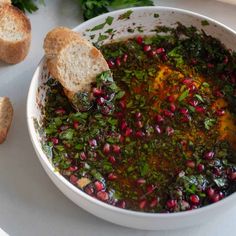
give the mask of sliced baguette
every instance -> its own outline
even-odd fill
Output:
[[[21,62],[27,55],[29,50],[31,39],[31,27],[29,19],[24,15],[24,13],[17,8],[9,4],[9,1],[1,0],[2,5],[0,7],[0,60],[10,64],[15,64]]]
[[[69,29],[62,27],[60,27],[55,29],[48,33],[44,41],[44,48],[47,60],[47,66],[51,75],[61,83],[64,88],[65,92],[70,100],[76,92],[81,91],[89,91],[91,88],[91,83],[95,81],[96,76],[104,71],[109,70],[107,63],[100,51],[91,44],[86,40],[81,37],[78,33],[74,32]]]
[[[4,142],[7,136],[9,129],[10,128],[13,116],[13,108],[11,103],[8,97],[0,97],[0,144]]]

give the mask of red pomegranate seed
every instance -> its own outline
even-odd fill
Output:
[[[121,150],[120,146],[115,144],[113,145],[112,146],[113,152],[117,154],[119,154]]]
[[[159,198],[155,197],[151,199],[150,206],[152,208],[156,207],[158,204],[158,199]]]
[[[170,110],[171,112],[175,112],[176,108],[175,104],[171,103],[170,106]]]
[[[186,108],[180,108],[179,111],[181,114],[186,115],[189,113],[188,109]]]
[[[236,181],[236,172],[231,172],[229,175],[229,179],[233,181]]]
[[[157,115],[155,118],[155,119],[158,123],[162,123],[164,120],[164,119],[161,115]]]
[[[139,35],[136,39],[137,42],[140,46],[143,42],[143,38],[140,36]]]
[[[76,166],[70,166],[67,170],[71,172],[77,171],[78,169],[78,167]]]
[[[125,137],[121,135],[120,136],[119,140],[121,143],[124,142]]]
[[[126,129],[128,125],[126,121],[123,120],[121,123],[121,130],[125,130]]]
[[[65,109],[61,108],[59,108],[55,110],[55,113],[59,115],[61,115],[65,114],[66,110],[65,112]]]
[[[150,57],[154,57],[157,53],[156,50],[152,50],[148,52],[148,56]]]
[[[157,48],[156,51],[157,54],[160,54],[165,52],[165,49],[163,48]]]
[[[207,67],[210,68],[214,68],[214,64],[211,63],[207,63]]]
[[[89,186],[86,186],[84,190],[86,194],[87,193],[88,195],[92,195],[94,192],[94,190],[92,186],[88,185]]]
[[[177,203],[177,201],[175,200],[168,200],[166,203],[166,205],[168,209],[172,209],[176,207]]]
[[[116,60],[116,65],[119,66],[121,65],[121,61],[120,57],[117,57]]]
[[[195,108],[196,112],[200,113],[204,113],[205,112],[205,108],[204,107],[196,106]]]
[[[108,143],[106,143],[103,148],[103,152],[104,154],[108,154],[109,153],[111,148],[110,149],[110,144]]]
[[[198,164],[197,167],[198,172],[200,173],[204,171],[205,167],[203,164]]]
[[[147,200],[145,199],[141,200],[139,203],[139,207],[140,209],[144,209],[145,208],[147,204]]]
[[[96,195],[99,200],[103,201],[107,201],[109,198],[109,196],[107,192],[103,191],[101,191],[97,192],[97,195]]]
[[[116,160],[114,156],[109,156],[108,160],[110,160],[108,161],[113,164],[117,161]]]
[[[206,152],[204,155],[204,158],[207,160],[212,160],[214,157],[215,153],[212,151],[208,151],[210,152]]]
[[[126,101],[125,100],[121,100],[120,99],[119,104],[122,109],[125,109],[126,107]]]
[[[215,167],[214,166],[213,173],[217,176],[221,176],[222,172],[219,168]]]
[[[103,95],[103,91],[101,89],[97,88],[93,88],[93,96],[98,97],[102,95]]]
[[[104,189],[104,187],[103,183],[99,181],[95,181],[94,186],[95,184],[96,191],[100,191]]]
[[[96,99],[96,103],[100,106],[103,106],[105,103],[105,99],[102,97],[100,97]]]
[[[132,129],[128,127],[126,130],[124,135],[127,137],[128,137],[132,134],[133,130]]]
[[[78,177],[74,176],[76,175],[71,175],[70,177],[70,181],[72,184],[76,184],[77,180],[78,182]]]
[[[162,56],[162,60],[165,61],[169,60],[168,59],[168,58],[167,54],[163,54]]]
[[[136,112],[135,115],[136,120],[140,120],[142,117],[142,113],[140,112]]]
[[[54,145],[57,145],[59,143],[59,139],[55,137],[53,137],[52,136],[51,141]]]
[[[117,179],[118,178],[116,174],[112,173],[109,173],[108,176],[108,180],[113,181]]]
[[[164,116],[169,117],[173,117],[174,115],[172,112],[166,109],[164,110],[163,111]]]
[[[215,90],[214,93],[215,96],[220,98],[224,97],[224,95],[221,91],[217,90]]]
[[[173,103],[175,101],[175,97],[172,95],[171,95],[167,97],[167,101],[171,103]]]
[[[225,55],[224,57],[223,64],[228,64],[228,57]]]
[[[195,59],[191,59],[191,63],[192,65],[196,65],[197,64],[197,60]]]
[[[115,64],[114,60],[110,59],[108,61],[107,59],[107,63],[109,67],[109,68],[113,68],[115,65]]]
[[[182,83],[186,85],[191,85],[193,83],[192,79],[188,78],[186,78],[182,80]]]
[[[215,194],[209,199],[213,202],[218,202],[220,199],[220,195],[216,193],[217,194]]]
[[[217,116],[221,116],[225,115],[225,110],[223,109],[218,109],[216,112],[216,113]]]
[[[141,185],[146,183],[146,180],[142,178],[138,179],[137,178],[136,183],[139,185]]]
[[[162,131],[159,125],[157,125],[156,124],[155,129],[158,134],[161,134],[162,132]]]
[[[195,195],[191,195],[190,198],[189,198],[192,204],[197,205],[200,203],[200,200],[198,195],[194,194]]]
[[[139,121],[135,122],[136,127],[138,128],[142,128],[143,126],[143,125],[142,121]]]
[[[174,129],[173,128],[168,126],[166,129],[166,132],[168,136],[170,136],[174,134]]]
[[[189,92],[193,93],[193,92],[197,91],[197,87],[193,84],[189,85],[188,86]]]
[[[185,123],[189,123],[187,122],[191,121],[191,116],[187,115],[183,116],[185,117],[181,117],[181,122]]]
[[[96,139],[92,139],[88,141],[91,148],[92,147],[96,147],[97,146],[97,142]]]
[[[191,160],[187,160],[186,165],[188,167],[193,169],[194,167],[195,169],[195,162]]]
[[[73,123],[73,127],[77,130],[79,127],[79,122],[78,121],[74,121]]]
[[[80,159],[82,160],[86,160],[87,158],[87,157],[85,153],[86,152],[81,152],[80,155]]]
[[[151,46],[149,45],[144,45],[143,48],[144,53],[145,52],[149,52],[151,50]]]
[[[126,208],[126,202],[123,200],[121,200],[117,202],[116,205],[118,207],[124,209]]]
[[[197,106],[199,102],[198,101],[193,99],[194,100],[190,100],[189,103],[191,106],[196,107]]]
[[[149,194],[153,192],[156,188],[156,186],[152,184],[151,184],[147,186],[147,194]]]
[[[208,197],[210,198],[215,194],[215,190],[214,189],[210,187],[210,189],[209,187],[206,191]]]
[[[136,137],[138,138],[142,138],[145,134],[141,131],[137,131],[135,134]]]
[[[123,62],[127,62],[128,56],[128,54],[124,54],[123,57]]]
[[[224,198],[224,193],[223,192],[219,192],[219,196],[220,200]]]

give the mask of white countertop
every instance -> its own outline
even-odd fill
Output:
[[[46,0],[46,6],[41,6],[39,11],[29,16],[31,20],[33,35],[32,44],[30,53],[25,61],[17,65],[9,66],[0,63],[0,96],[9,96],[13,102],[15,114],[13,123],[7,141],[0,146],[0,227],[12,236],[62,236],[66,235],[71,236],[76,235],[87,236],[100,235],[105,236],[134,235],[139,236],[143,235],[174,236],[230,236],[236,235],[236,207],[233,205],[231,210],[213,220],[209,219],[209,222],[198,227],[174,231],[143,231],[130,229],[114,225],[97,218],[78,207],[65,197],[54,185],[47,176],[39,162],[34,151],[29,138],[26,121],[26,99],[29,85],[34,71],[39,61],[43,55],[42,44],[44,36],[51,28],[61,25],[67,26],[72,28],[83,21],[78,8],[72,0]],[[162,0],[154,1],[160,5],[177,7],[186,9],[201,13],[220,21],[230,27],[236,30],[236,6],[211,0]],[[236,0],[231,0],[231,2],[236,2]]]

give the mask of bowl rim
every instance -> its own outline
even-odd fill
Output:
[[[146,218],[167,219],[179,217],[191,217],[192,215],[196,215],[201,214],[207,211],[211,211],[216,208],[220,208],[234,199],[236,199],[236,192],[217,202],[190,211],[186,211],[170,213],[154,213],[137,211],[126,209],[122,209],[118,207],[108,204],[90,196],[83,191],[76,187],[72,184],[55,169],[42,149],[41,144],[37,136],[36,131],[34,125],[34,117],[32,117],[31,112],[32,103],[31,97],[35,96],[34,91],[35,84],[38,79],[38,75],[44,64],[45,58],[44,55],[38,64],[34,73],[29,87],[26,105],[26,114],[28,130],[30,137],[31,141],[39,159],[45,163],[47,167],[55,177],[59,179],[65,186],[71,190],[77,195],[77,194],[84,198],[89,202],[111,211],[125,215],[130,216],[141,218],[145,217]],[[75,31],[79,31],[80,28],[85,28],[93,24],[102,19],[104,19],[108,16],[112,16],[126,12],[130,10],[137,12],[138,11],[155,10],[173,11],[175,12],[193,16],[197,18],[206,20],[217,25],[225,29],[236,36],[236,31],[227,26],[220,22],[202,14],[180,8],[160,6],[148,6],[146,7],[136,7],[123,9],[110,12],[101,15],[84,22],[72,29]]]

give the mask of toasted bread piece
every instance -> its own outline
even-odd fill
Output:
[[[109,70],[107,63],[100,51],[91,44],[86,40],[81,37],[78,33],[74,32],[69,29],[62,27],[60,27],[55,29],[48,33],[45,39],[44,44],[44,48],[47,60],[47,64],[50,74],[61,83],[64,88],[65,92],[70,100],[76,92],[81,91],[89,91],[91,88],[91,83],[94,82],[97,75],[104,71]]]
[[[3,143],[6,138],[8,132],[11,125],[12,120],[13,116],[13,108],[11,103],[8,97],[0,97],[0,144]]]
[[[29,19],[25,15],[24,13],[17,8],[11,5],[6,3],[7,1],[1,0],[1,2],[6,2],[0,8],[0,60],[10,64],[15,64],[21,62],[25,58],[28,53],[30,45],[31,39],[31,27]]]

